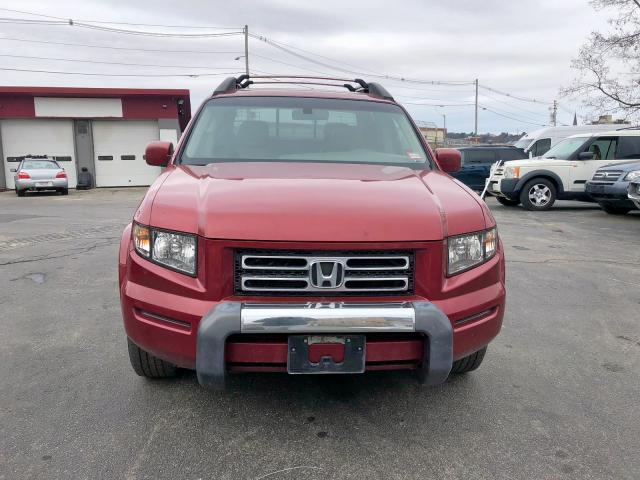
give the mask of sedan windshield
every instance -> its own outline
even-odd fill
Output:
[[[569,159],[586,141],[589,137],[578,137],[576,138],[567,138],[558,143],[543,155],[542,158],[553,159]]]
[[[403,165],[425,167],[428,156],[419,139],[419,134],[413,127],[403,110],[396,105],[372,101],[293,97],[250,97],[230,98],[212,99],[204,106],[189,137],[181,156],[180,163],[192,165],[202,165],[215,162],[230,161],[270,161],[364,163]]]
[[[24,170],[50,169],[60,169],[59,165],[55,162],[51,160],[25,160],[23,163],[21,168]]]

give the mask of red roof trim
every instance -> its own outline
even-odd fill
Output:
[[[191,92],[187,89],[148,89],[126,88],[110,88],[56,87],[30,87],[8,86],[0,86],[0,94],[16,94],[38,96],[57,96],[80,97],[86,96],[97,97],[112,97],[135,96],[184,96],[188,97]]]

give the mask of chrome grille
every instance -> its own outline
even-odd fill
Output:
[[[414,252],[382,251],[255,251],[237,250],[235,256],[235,294],[246,295],[291,295],[318,294],[324,296],[364,295],[369,294],[395,295],[411,293],[413,290]]]
[[[606,184],[610,185],[617,181],[624,172],[621,170],[597,170],[592,179],[592,183]]]

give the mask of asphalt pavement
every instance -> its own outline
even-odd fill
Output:
[[[608,215],[590,203],[561,202],[550,212],[534,213],[489,202],[507,251],[508,304],[502,333],[490,347],[481,369],[435,388],[418,386],[408,373],[379,373],[345,377],[317,377],[249,374],[233,376],[230,390],[215,394],[200,387],[193,373],[172,381],[148,381],[136,376],[130,368],[119,308],[116,263],[120,234],[144,193],[144,189],[106,189],[60,195],[17,197],[11,191],[0,194],[0,479],[625,479],[640,479],[640,212],[622,217]]]

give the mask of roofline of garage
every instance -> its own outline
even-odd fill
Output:
[[[5,94],[12,94],[42,96],[57,96],[80,97],[88,95],[94,97],[111,97],[134,96],[189,96],[191,92],[187,89],[153,89],[131,88],[98,88],[76,87],[44,87],[12,86],[0,86],[0,95]]]

